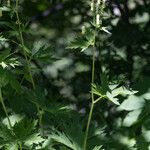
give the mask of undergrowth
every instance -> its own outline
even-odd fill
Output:
[[[0,57],[0,97],[1,107],[0,140],[0,149],[13,150],[27,150],[31,149],[52,150],[92,150],[111,149],[111,144],[113,148],[114,139],[108,131],[107,123],[105,124],[97,123],[93,117],[96,112],[94,108],[101,107],[102,103],[107,103],[110,105],[116,105],[115,109],[123,102],[122,99],[129,95],[133,95],[138,92],[131,89],[131,88],[121,85],[119,81],[112,82],[109,77],[109,73],[106,68],[105,69],[101,63],[99,66],[100,71],[99,75],[95,70],[95,64],[101,53],[101,49],[99,46],[99,42],[101,35],[110,36],[111,34],[103,22],[105,18],[106,4],[104,0],[93,0],[90,2],[91,6],[91,19],[83,25],[79,36],[73,39],[68,45],[65,50],[70,52],[71,54],[73,50],[79,50],[81,55],[87,51],[91,54],[88,61],[91,61],[91,71],[90,88],[89,92],[90,96],[88,104],[85,109],[85,114],[78,111],[71,105],[64,101],[60,100],[63,97],[53,95],[53,92],[49,93],[48,89],[42,86],[42,82],[44,82],[37,74],[41,74],[42,69],[38,67],[42,64],[50,64],[60,59],[55,54],[52,46],[44,43],[37,43],[38,46],[33,46],[33,40],[29,38],[30,34],[29,26],[29,22],[22,18],[20,2],[19,0],[12,1],[8,0],[1,5],[0,10],[1,20],[0,25],[5,30],[1,32],[0,39],[1,46]],[[99,76],[99,81],[95,80],[95,76]],[[30,41],[30,45],[26,44]],[[3,20],[4,17],[8,19]]]

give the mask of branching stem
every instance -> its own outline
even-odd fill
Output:
[[[32,86],[35,91],[35,83],[31,72],[30,61],[27,56],[26,50],[25,47],[24,40],[21,27],[21,24],[18,11],[19,4],[19,0],[16,0],[16,5],[15,10],[18,26],[19,34],[21,45],[22,45],[23,53],[24,56],[27,64],[27,67],[30,78],[32,85]],[[38,112],[38,116],[40,116],[40,109],[38,104],[36,104],[36,107]],[[42,124],[41,120],[40,123],[41,124]],[[40,121],[40,118],[39,119]]]
[[[27,64],[27,67],[29,74],[32,84],[34,90],[35,89],[35,85],[33,77],[31,72],[30,63],[27,57],[27,55],[24,42],[22,31],[21,26],[21,24],[18,11],[19,4],[19,0],[16,0],[16,10],[15,10],[17,21],[19,33],[20,40],[22,47],[24,56]]]
[[[93,113],[94,107],[97,102],[103,98],[104,97],[97,98],[99,99],[94,100],[94,94],[92,90],[91,93],[91,104],[90,111],[87,123],[85,134],[83,146],[83,149],[86,150],[87,148],[87,144],[89,129]],[[93,54],[92,61],[92,73],[91,77],[92,76],[91,82],[92,86],[94,84],[95,72],[95,57],[96,45],[96,41],[97,27],[95,27],[95,33],[94,31],[95,36],[93,37],[95,37],[93,47],[93,52],[92,56]],[[99,5],[101,1],[97,0],[92,0],[91,5],[91,9],[93,12],[93,20],[94,24],[99,24],[99,23],[96,17],[97,17],[98,13],[98,5]]]

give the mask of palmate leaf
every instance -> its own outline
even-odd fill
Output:
[[[33,145],[41,143],[45,140],[44,139],[40,137],[38,132],[35,129],[35,127],[37,123],[37,121],[25,118],[20,121],[16,122],[12,128],[13,129],[13,133],[6,125],[2,124],[1,123],[0,130],[0,146],[3,147],[3,146],[8,147],[13,145],[15,146],[19,143],[17,142],[24,143],[25,146],[28,146],[28,148],[31,148]]]
[[[5,146],[5,150],[18,150],[18,148],[19,148],[17,143],[12,143],[11,145],[7,145]]]
[[[13,52],[11,55],[10,50],[4,50],[6,51],[2,51],[0,54],[0,64],[3,68],[4,69],[10,67],[16,68],[14,67],[19,66],[22,64],[18,61],[18,58],[12,56]]]
[[[0,36],[0,42],[5,42],[9,40],[7,39],[2,36]]]
[[[54,142],[59,143],[66,146],[67,147],[73,150],[82,150],[81,147],[77,147],[79,146],[75,143],[73,143],[75,142],[71,140],[65,133],[55,130],[51,133],[50,137]]]
[[[109,100],[115,104],[118,105],[120,105],[120,103],[118,102],[119,98],[118,100],[117,96],[122,95],[132,95],[138,92],[139,91],[134,91],[131,89],[127,89],[127,88],[123,86],[118,87],[118,85],[114,84],[115,85],[111,85],[113,84],[109,85],[106,75],[103,72],[101,75],[101,84],[99,85],[93,84],[92,87],[92,92],[96,95],[100,97],[98,98],[102,98],[102,97]]]
[[[118,105],[120,105],[119,101],[118,103],[118,98],[115,98],[111,93],[107,92],[106,95],[108,100],[109,100],[115,104]]]
[[[33,59],[38,60],[44,62],[52,63],[54,61],[58,60],[54,55],[53,51],[54,52],[52,47],[46,44],[45,42],[40,41],[35,43],[33,48],[31,52],[32,58]]]
[[[4,69],[0,67],[0,88],[4,87],[9,84],[9,86],[10,84],[12,88],[19,92],[21,88],[21,87],[14,74],[9,70]]]
[[[82,36],[76,38],[71,42],[67,48],[68,49],[81,49],[81,53],[82,52],[90,46],[94,45],[95,35],[93,30],[89,28],[85,28],[85,30],[83,34],[84,35],[80,35]]]
[[[0,146],[2,146],[6,144],[4,143],[11,142],[13,138],[13,136],[11,130],[9,129],[8,128],[6,125],[2,124],[0,126]]]
[[[103,72],[100,76],[101,85],[100,83],[100,85],[96,84],[93,84],[92,87],[92,91],[95,95],[99,96],[103,96],[106,95],[107,92],[111,92],[111,89],[110,89],[106,74],[104,73]]]
[[[11,58],[9,59],[8,59],[4,61],[0,62],[0,66],[1,65],[3,69],[10,67],[16,68],[14,67],[19,66],[22,64],[16,59],[18,58]]]
[[[73,40],[67,48],[68,49],[83,49],[80,51],[83,51],[88,48],[91,44],[90,45],[89,41],[86,40],[82,37],[77,37],[77,38]]]
[[[3,11],[10,11],[11,9],[5,6],[1,7],[0,6],[0,10]]]
[[[124,95],[132,95],[137,93],[139,91],[135,91],[131,89],[127,89],[126,87],[122,86],[120,87],[119,87],[113,90],[112,92],[113,96]]]
[[[39,106],[43,111],[48,112],[52,114],[56,114],[63,113],[61,114],[65,113],[70,110],[69,107],[69,106],[59,103],[55,102],[46,104],[46,99],[45,95],[44,90],[40,88],[36,88],[35,90],[25,91],[26,93],[27,99],[31,102]]]
[[[98,96],[102,96],[103,90],[101,87],[101,86],[94,84],[92,84],[92,89],[91,87],[93,94],[94,94]]]
[[[37,123],[38,122],[34,120],[30,120],[25,118],[15,124],[13,127],[13,130],[15,134],[15,137],[19,139],[25,139],[33,134],[34,132],[35,127]]]
[[[110,92],[111,92],[110,88],[109,87],[109,83],[107,77],[105,73],[102,73],[100,74],[101,86],[103,90],[103,91],[105,95],[107,91]]]
[[[63,121],[60,125],[59,129],[52,129],[52,131],[50,135],[49,134],[49,138],[51,138],[54,144],[53,144],[55,148],[55,145],[60,145],[60,150],[61,148],[61,146],[65,145],[67,147],[73,150],[83,150],[83,144],[85,132],[84,133],[84,128],[83,124],[79,118],[72,118],[66,122],[65,123],[63,119]],[[104,128],[97,127],[96,125],[92,125],[90,128],[88,139],[87,144],[88,142],[87,150],[92,150],[95,145],[98,145],[102,143],[102,140],[100,139],[104,139],[105,135],[104,130]]]

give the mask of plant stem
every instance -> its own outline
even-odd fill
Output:
[[[19,16],[18,9],[19,2],[20,1],[16,0],[16,12],[15,10],[17,20],[19,33],[21,44],[23,49],[23,53],[27,64],[27,67],[32,84],[34,90],[35,89],[35,85],[33,77],[31,72],[30,63],[27,57],[26,50],[25,51],[25,46],[23,36],[21,29],[21,25],[19,24],[21,24]]]
[[[95,93],[91,92],[91,100],[92,98],[91,102],[92,101],[90,109],[90,111],[87,124],[85,133],[84,144],[84,148],[82,149],[86,150],[87,144],[87,142],[89,130],[90,125],[93,113],[94,105],[95,104],[94,99],[94,94]],[[94,82],[95,70],[95,39],[94,42],[93,51],[92,66],[92,75],[91,84],[95,83]]]
[[[42,122],[44,110],[42,109],[39,115],[39,123],[41,130],[42,136],[44,136],[44,130]],[[40,110],[39,109],[39,111],[40,111]]]
[[[93,112],[94,107],[94,103],[92,102],[89,115],[87,124],[85,133],[84,144],[84,148],[82,149],[86,150],[87,144],[88,135],[89,131],[90,124]]]
[[[32,85],[34,91],[35,89],[35,83],[31,72],[30,61],[27,56],[26,50],[25,47],[24,40],[21,27],[21,24],[18,11],[19,1],[20,0],[16,0],[16,5],[15,9],[17,9],[15,11],[18,25],[20,40],[22,47],[23,51],[23,55],[24,55],[27,65],[27,68],[30,78]],[[37,103],[36,105],[36,106],[38,113],[39,117],[40,115],[40,109]],[[39,124],[42,124],[41,120]],[[40,118],[39,119],[40,121]]]
[[[10,126],[11,131],[13,131],[12,128],[11,121],[10,121],[8,113],[3,99],[1,87],[0,89],[0,101],[2,105],[2,106],[7,118],[9,126]]]
[[[20,141],[18,144],[18,145],[20,149],[21,150],[22,150],[22,145]]]
[[[86,150],[87,146],[88,135],[89,133],[89,129],[92,117],[95,103],[98,101],[96,100],[95,102],[94,98],[94,94],[95,93],[91,92],[91,104],[90,111],[87,124],[85,134],[84,140],[83,149]],[[94,38],[93,51],[92,66],[92,77],[91,82],[92,86],[94,84],[95,68],[95,58],[96,44],[95,46],[96,42],[96,35],[97,29],[95,26],[95,29],[94,34],[95,34]],[[96,23],[97,19],[96,19],[98,12],[98,6],[95,4],[99,2],[95,0],[92,0],[92,5],[90,6],[92,6],[91,10],[93,11],[93,21],[95,25],[97,22]]]

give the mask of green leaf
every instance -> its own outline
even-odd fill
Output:
[[[108,31],[106,27],[103,27],[100,29],[106,33],[110,34],[112,33]]]
[[[13,126],[13,130],[15,134],[15,137],[19,139],[24,140],[31,136],[34,132],[35,126],[37,123],[37,121],[33,120],[34,121],[25,118],[20,121],[14,124],[16,125]]]
[[[118,105],[120,105],[119,101],[118,103],[118,98],[115,98],[111,93],[107,92],[106,95],[108,99],[109,100],[115,104]]]
[[[145,101],[142,97],[138,96],[140,97],[133,95],[130,96],[122,102],[118,109],[120,110],[124,110],[129,111],[141,109],[143,108],[145,104]]]
[[[83,34],[82,36],[81,34],[81,36],[74,39],[67,48],[70,49],[81,49],[81,53],[82,52],[90,46],[94,45],[95,39],[95,34],[93,30],[89,28],[85,28],[85,30]]]
[[[100,96],[102,96],[103,90],[102,89],[99,85],[93,84],[92,85],[92,91],[95,95]]]
[[[14,53],[10,53],[10,50],[4,50],[6,51],[2,51],[0,54],[0,64],[3,68],[4,69],[10,67],[16,68],[14,67],[19,66],[22,64],[18,61],[18,58],[14,57],[12,57],[12,54]]]
[[[7,39],[2,36],[0,36],[0,42],[5,42],[9,40]]]
[[[92,149],[95,150],[101,150],[102,146],[96,146]]]
[[[4,69],[0,68],[0,88],[4,87],[9,84],[10,85],[12,85],[10,86],[18,92],[20,92],[21,88],[21,86],[19,82],[17,80],[14,74],[9,70]]]
[[[0,88],[1,88],[5,86],[9,83],[9,75],[7,71],[2,69],[1,67],[0,70]]]
[[[82,37],[77,37],[79,38],[74,39],[67,48],[68,49],[79,49],[77,48],[82,49],[81,52],[82,50],[82,52],[90,46],[90,43]]]
[[[136,110],[129,112],[126,116],[123,121],[123,126],[130,127],[131,126],[138,121],[138,119],[142,111],[142,109],[137,109],[139,110]]]
[[[0,6],[0,10],[5,11],[10,11],[11,9],[5,6],[1,7]]]
[[[31,55],[32,53],[32,58],[36,60],[43,61],[41,62],[46,62],[50,63],[56,60],[58,60],[54,55],[53,50],[54,49],[45,43],[41,41],[38,42],[36,42],[32,50]]]
[[[39,133],[35,130],[35,126],[37,125],[37,121],[25,118],[23,118],[23,119],[17,122],[12,126],[13,132],[8,128],[9,127],[1,123],[0,130],[0,144],[1,148],[3,146],[7,147],[18,144],[18,142],[22,143],[29,148],[30,146],[30,148],[34,145],[36,144],[43,143],[44,139],[40,137]]]
[[[64,145],[69,148],[73,150],[80,150],[82,149],[75,144],[77,143],[75,143],[66,135],[65,134],[65,133],[55,130],[51,133],[51,135],[50,136],[52,140],[56,142]]]
[[[9,144],[5,146],[5,150],[18,150],[18,148],[19,148],[17,143],[11,143],[13,144]]]
[[[101,88],[103,89],[103,93],[106,94],[107,91],[111,92],[111,90],[110,90],[108,81],[107,77],[105,73],[101,73],[100,77],[101,81]]]
[[[133,91],[131,88],[130,90],[122,86],[118,88],[117,88],[112,91],[112,93],[114,96],[123,95],[132,95],[138,92],[139,91]]]
[[[35,133],[33,134],[30,136],[28,136],[30,137],[26,139],[24,145],[28,147],[33,147],[31,146],[36,145],[37,148],[41,148],[42,147],[42,143],[45,141],[46,142],[45,140],[47,140],[43,138],[38,134],[40,133]]]

